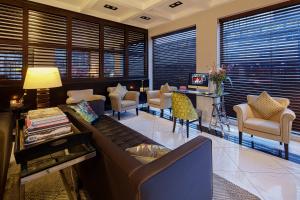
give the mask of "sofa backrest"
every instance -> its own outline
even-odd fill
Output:
[[[7,112],[3,113],[0,113],[0,200],[4,199],[3,198],[5,187],[7,177],[7,173],[9,165],[12,147],[12,131],[13,125],[12,114]]]

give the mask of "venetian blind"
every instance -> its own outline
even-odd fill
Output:
[[[22,8],[0,4],[0,19],[1,17],[0,24],[0,80],[22,80],[23,56],[22,40],[23,38],[23,12]]]
[[[67,69],[67,55],[66,51],[67,37],[67,22],[66,17],[59,16],[33,10],[29,10],[28,34],[29,46],[28,53],[28,57],[29,67],[58,67],[60,71],[62,79],[66,77]]]
[[[128,43],[127,47],[128,51],[128,76],[131,77],[144,77],[146,72],[145,63],[145,34],[140,32],[128,30]]]
[[[78,20],[73,20],[72,25],[72,78],[99,78],[99,34],[100,36],[99,29],[99,24]]]
[[[104,64],[103,69],[104,73],[104,77],[123,77],[124,75],[125,55],[124,38],[125,40],[124,29],[119,28],[110,26],[104,26]]]
[[[226,104],[227,112],[232,116],[236,116],[232,109],[234,105],[246,102],[246,96],[250,94],[257,95],[266,90],[271,96],[284,97],[291,100],[290,108],[300,117],[300,22],[300,5],[296,5],[232,20],[221,22],[221,63],[227,65],[228,73],[233,82],[233,86],[225,85],[225,90],[231,94],[226,97]],[[293,125],[293,130],[300,131],[300,118],[297,117]]]
[[[154,89],[160,89],[160,86],[167,82],[173,86],[188,85],[189,77],[190,73],[196,72],[196,28],[192,27],[184,30],[179,31],[158,37],[153,37],[153,85]]]

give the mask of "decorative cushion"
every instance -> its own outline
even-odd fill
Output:
[[[265,91],[261,93],[257,99],[250,104],[264,119],[268,119],[279,112],[281,112],[285,107],[275,100]]]
[[[76,111],[84,120],[90,123],[92,123],[98,119],[98,115],[96,114],[88,103],[89,102],[83,101],[81,101],[81,102],[75,105],[70,105],[70,107]]]
[[[160,91],[162,93],[167,93],[171,92],[171,89],[168,83],[166,83],[166,84],[161,86]]]
[[[121,97],[121,99],[123,99],[128,91],[127,90],[126,88],[119,83],[118,83],[117,87],[113,90],[112,94],[115,95],[117,95]]]
[[[127,151],[143,164],[146,164],[156,159],[161,157],[171,151],[167,148],[159,145],[148,144],[144,144],[144,143],[134,147],[128,148],[125,150]]]

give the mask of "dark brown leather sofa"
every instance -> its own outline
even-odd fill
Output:
[[[155,142],[139,133],[104,115],[103,114],[97,124],[91,125],[83,121],[75,112],[67,108],[63,109],[81,121],[82,125],[91,130],[93,141],[97,149],[97,156],[77,166],[79,177],[83,186],[86,190],[91,198],[95,200],[207,200],[212,199],[212,145],[211,140],[204,137],[198,137],[183,145],[160,158],[148,164],[144,165],[126,152],[125,149],[143,143],[147,143],[154,144]]]
[[[9,165],[12,147],[12,130],[13,126],[12,113],[7,112],[3,112],[1,113],[0,114],[0,200],[4,199],[3,198],[7,176],[7,172]]]

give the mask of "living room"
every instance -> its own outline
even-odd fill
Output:
[[[296,0],[202,0],[126,0],[30,0],[0,0],[0,104],[0,199],[115,199],[175,200],[222,199],[260,199],[264,200],[283,199],[300,199],[300,100],[299,94],[300,74],[300,2]]]

